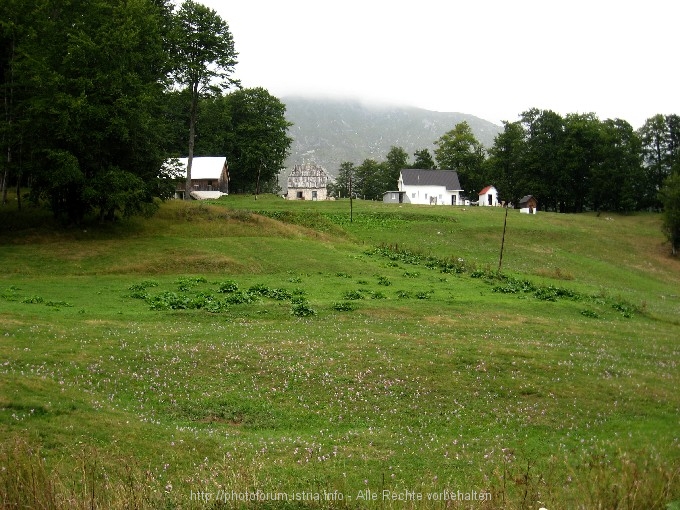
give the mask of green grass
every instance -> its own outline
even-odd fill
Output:
[[[275,197],[228,197],[211,205],[168,202],[152,220],[133,220],[113,226],[57,230],[35,211],[23,212],[31,227],[23,229],[12,212],[0,209],[0,221],[13,227],[0,232],[0,390],[0,507],[207,508],[226,493],[288,493],[288,508],[442,508],[444,503],[427,498],[447,497],[451,508],[665,508],[680,501],[679,395],[680,261],[668,257],[657,214],[614,216],[539,214],[533,217],[509,210],[502,275],[497,274],[504,209],[400,206],[355,200],[351,224],[348,202],[288,202]],[[222,500],[223,507],[282,507],[281,502],[235,502]],[[450,492],[489,494],[487,501],[453,501]],[[419,497],[424,501],[393,501],[387,496]]]

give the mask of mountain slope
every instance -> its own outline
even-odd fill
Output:
[[[487,147],[492,146],[495,135],[503,129],[499,126],[469,114],[436,112],[412,107],[386,106],[370,106],[357,101],[285,97],[280,99],[286,104],[286,119],[293,124],[289,132],[294,139],[287,163],[288,169],[304,161],[314,161],[325,167],[331,175],[336,175],[341,164],[347,161],[358,164],[369,158],[382,161],[392,146],[403,147],[411,157],[415,151],[427,148],[432,152],[437,139],[463,121],[467,121],[479,141]]]

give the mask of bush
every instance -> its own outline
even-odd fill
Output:
[[[316,310],[312,309],[306,301],[301,301],[297,303],[294,303],[291,310],[291,314],[297,317],[307,317],[316,315]]]
[[[218,284],[218,292],[223,293],[231,293],[236,292],[240,289],[238,285],[235,281],[231,280],[227,280]]]
[[[337,310],[338,311],[352,311],[356,309],[356,304],[346,301],[342,301],[344,302],[336,302],[332,305],[333,309]]]

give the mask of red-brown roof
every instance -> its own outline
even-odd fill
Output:
[[[494,187],[495,186],[490,185],[486,187],[479,192],[478,195],[482,195],[487,193],[490,189]]]

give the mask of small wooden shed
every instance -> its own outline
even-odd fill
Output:
[[[537,214],[537,202],[536,198],[532,195],[525,195],[519,202],[520,213],[533,214]]]
[[[305,163],[301,165],[295,165],[288,178],[287,183],[287,199],[292,200],[327,200],[327,186],[330,180],[330,176],[323,167],[314,163]]]

